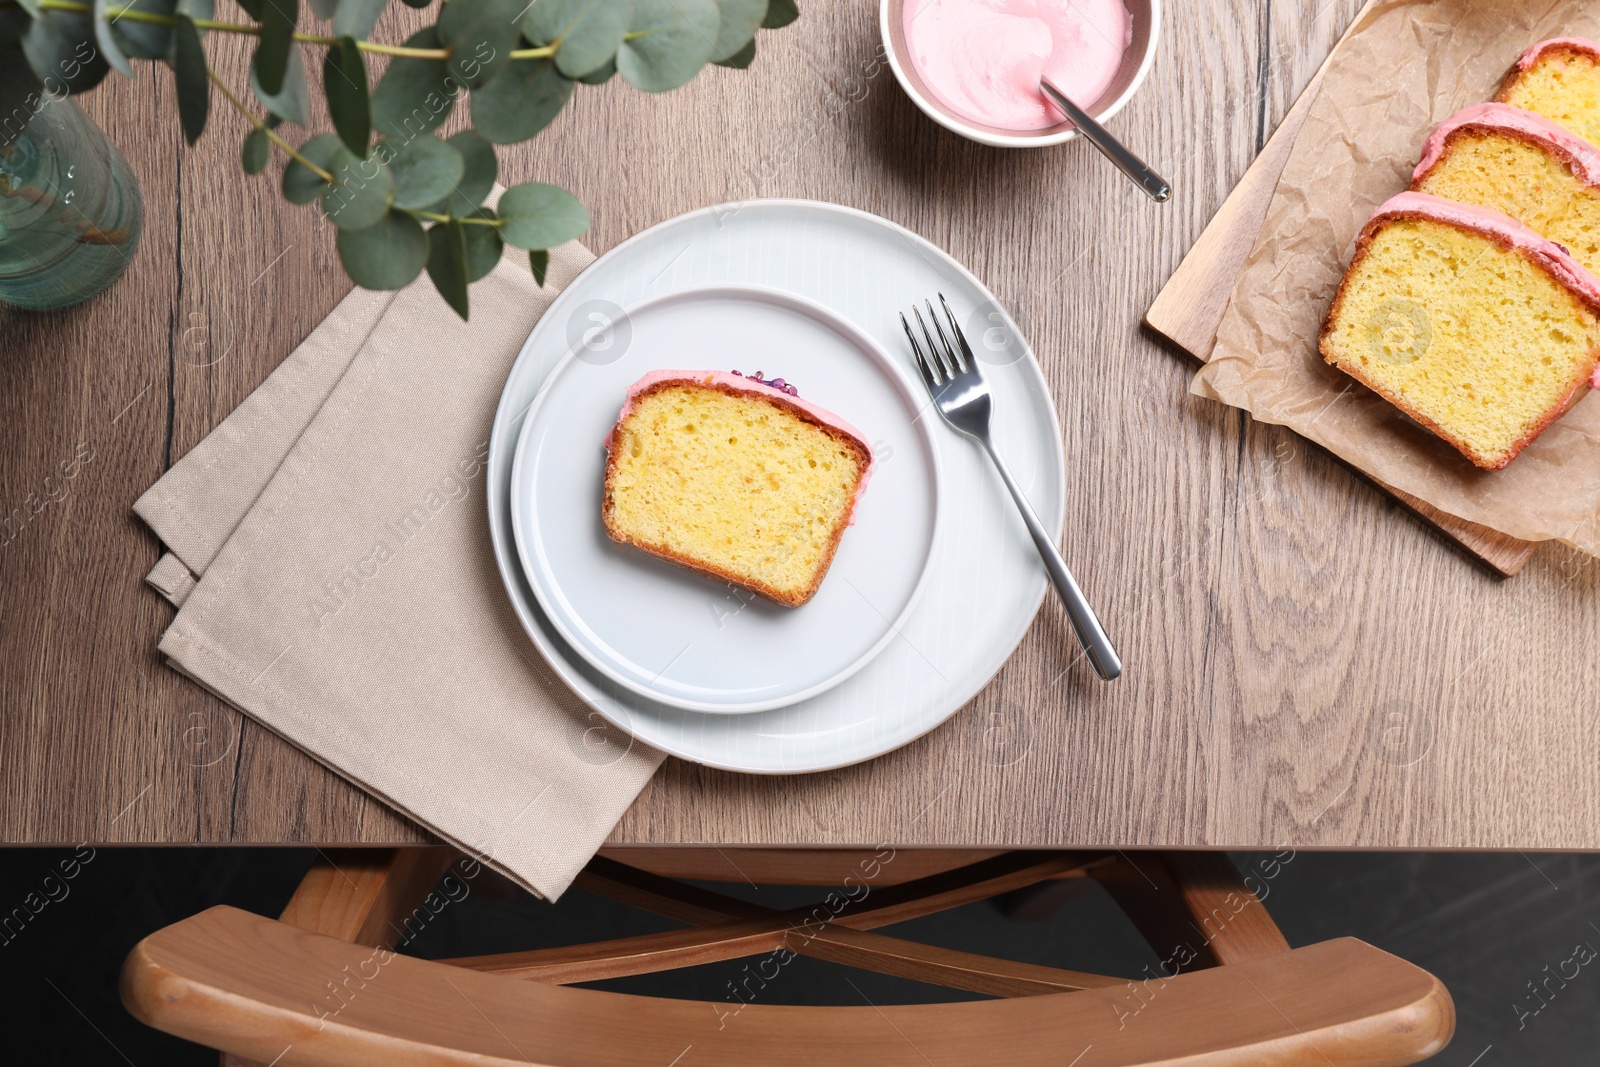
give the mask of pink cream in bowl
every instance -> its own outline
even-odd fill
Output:
[[[1124,0],[905,0],[904,25],[910,63],[926,86],[944,105],[965,119],[1002,130],[1030,131],[1058,125],[1063,118],[1039,93],[1040,76],[1046,75],[1080,107],[1090,108],[1113,83],[1132,39],[1132,20]]]

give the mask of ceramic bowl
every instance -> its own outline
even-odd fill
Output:
[[[903,89],[923,112],[942,126],[973,141],[997,147],[1040,147],[1065,143],[1078,135],[1076,129],[1067,121],[1051,127],[1026,132],[981,125],[952,111],[927,87],[911,63],[904,25],[904,10],[909,0],[880,0],[880,26],[885,50],[892,70]],[[1124,53],[1118,73],[1102,97],[1085,110],[1103,125],[1123,108],[1144,81],[1156,53],[1160,33],[1161,0],[1125,0],[1132,19],[1132,41]]]

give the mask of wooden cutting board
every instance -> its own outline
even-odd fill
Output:
[[[1156,298],[1145,316],[1145,324],[1204,362],[1208,360],[1239,275],[1259,233],[1281,174],[1321,85],[1326,64],[1314,76],[1249,169]],[[1524,541],[1446,513],[1419,499],[1358,471],[1498,572],[1509,577],[1521,572],[1539,543]],[[1378,0],[1369,0],[1350,25],[1355,27]],[[1342,37],[1333,54],[1345,43]]]

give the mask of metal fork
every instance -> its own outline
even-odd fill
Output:
[[[931,333],[918,308],[912,308],[930,352],[926,357],[904,314],[899,315],[920,370],[941,416],[953,428],[977,440],[987,452],[1020,511],[1087,656],[1099,676],[1106,681],[1118,678],[1124,669],[1119,656],[1051,538],[995,448],[990,435],[992,396],[978,364],[942,293],[939,297],[956,344],[952,344],[929,300],[926,304],[935,331]]]

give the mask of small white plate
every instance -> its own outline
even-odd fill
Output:
[[[927,573],[938,518],[938,461],[910,371],[854,326],[815,302],[766,288],[719,286],[677,291],[633,306],[619,318],[591,328],[550,374],[525,417],[514,460],[510,487],[512,523],[523,567],[541,607],[575,652],[623,686],[660,703],[701,712],[740,713],[769,710],[809,699],[856,673],[891,641],[914,607]],[[665,369],[730,370],[784,378],[809,400],[853,423],[879,451],[887,441],[903,443],[892,463],[878,463],[827,575],[812,600],[799,608],[782,607],[731,584],[699,575],[609,539],[601,521],[605,452],[602,442],[615,421],[629,386],[648,372]]]

